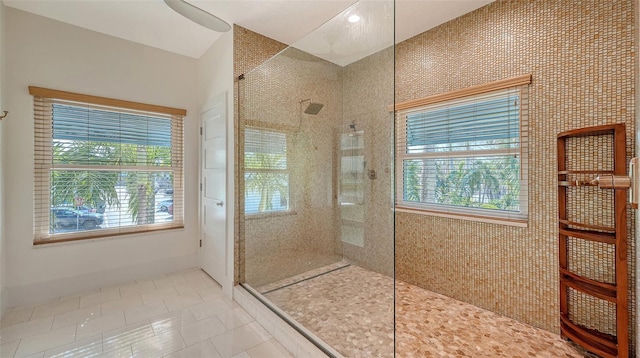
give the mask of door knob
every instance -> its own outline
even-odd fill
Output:
[[[222,207],[224,204],[225,203],[221,200],[218,200],[216,203],[216,205]]]

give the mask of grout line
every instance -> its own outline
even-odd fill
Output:
[[[266,296],[268,294],[300,283],[331,273],[352,266],[351,264],[346,264],[346,265],[321,273],[308,277],[292,283],[270,290],[261,294]]]

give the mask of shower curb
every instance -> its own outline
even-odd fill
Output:
[[[276,307],[269,307],[255,296],[261,296],[257,291],[249,292],[250,288],[246,288],[242,286],[235,286],[233,292],[233,299],[275,338],[284,347],[295,357],[300,358],[323,358],[330,357],[343,358],[345,357],[336,351],[311,332],[299,325],[295,329],[286,321],[295,322],[291,317]],[[304,336],[309,337],[322,346],[322,350]],[[324,353],[324,350],[331,354]]]

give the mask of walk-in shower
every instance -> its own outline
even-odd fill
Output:
[[[239,175],[242,281],[311,332],[345,356],[364,356],[368,352],[378,357],[393,357],[393,235],[392,180],[393,113],[388,110],[394,99],[393,78],[393,0],[356,3],[300,41],[287,48],[244,75],[238,83],[239,111],[238,157],[242,162]],[[348,18],[355,14],[360,16],[360,23],[349,22]],[[318,320],[318,308],[323,311],[323,320]],[[375,315],[375,324],[364,320]],[[364,273],[369,273],[368,279],[357,279]],[[336,289],[328,293],[325,284]],[[363,307],[369,307],[371,312],[362,312]],[[362,302],[376,302],[372,307]]]

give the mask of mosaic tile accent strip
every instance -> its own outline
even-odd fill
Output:
[[[626,123],[628,160],[635,151],[635,95],[637,43],[634,0],[583,1],[561,0],[535,1],[499,0],[482,8],[398,44],[396,48],[396,101],[401,102],[528,73],[532,73],[529,98],[530,143],[529,158],[529,228],[519,228],[404,213],[396,214],[396,278],[559,334],[558,242],[556,170],[556,133],[578,128],[615,123]],[[629,261],[630,329],[633,349],[635,345],[636,328],[635,261]],[[606,164],[611,161],[596,150],[582,152],[583,164],[591,167],[600,161]],[[636,252],[634,215],[628,209],[629,257],[634,258]],[[584,264],[609,260],[608,255],[599,256],[587,251],[575,255],[586,259]],[[588,303],[589,307],[581,311],[585,315],[609,312],[596,303]],[[608,205],[605,198],[589,204],[590,197],[575,198],[585,205]],[[592,324],[602,330],[609,330],[610,322],[596,318]],[[604,216],[592,220],[606,222],[612,218]],[[606,278],[608,273],[597,273]]]

